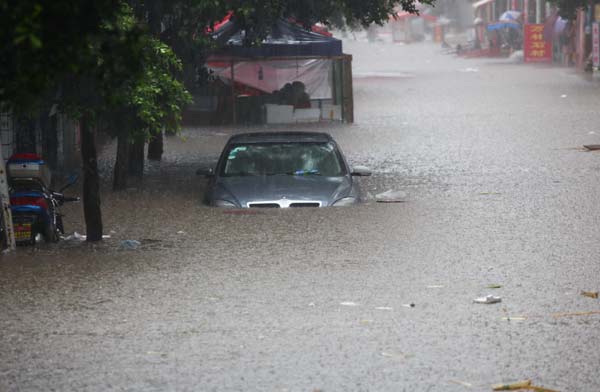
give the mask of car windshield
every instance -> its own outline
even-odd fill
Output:
[[[291,143],[264,143],[234,144],[230,146],[226,152],[226,160],[221,169],[221,175],[230,177],[237,176],[290,175],[311,175],[331,177],[344,176],[346,172],[336,148],[332,143]]]

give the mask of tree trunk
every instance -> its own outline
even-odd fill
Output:
[[[129,163],[129,142],[126,134],[121,133],[118,137],[117,144],[117,152],[114,170],[113,179],[113,191],[125,190],[127,187],[127,183]]]
[[[153,136],[152,136],[148,144],[148,151],[147,156],[148,160],[160,161],[162,158],[164,142],[163,141],[163,133],[161,132]]]
[[[139,179],[143,178],[144,166],[144,151],[145,143],[143,138],[138,138],[134,143],[129,145],[129,162],[128,167],[129,175],[133,177],[137,177]]]
[[[88,114],[84,114],[80,120],[81,146],[84,179],[83,184],[83,203],[84,215],[86,226],[87,241],[98,241],[102,240],[103,229],[100,202],[100,187],[97,161],[95,131],[91,126],[90,119]]]

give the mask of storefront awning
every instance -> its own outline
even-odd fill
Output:
[[[480,0],[473,4],[473,8],[477,9],[478,8],[484,5],[489,4],[494,2],[496,0]]]

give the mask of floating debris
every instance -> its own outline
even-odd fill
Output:
[[[597,291],[595,292],[581,291],[581,295],[584,296],[591,298],[598,299],[599,295],[599,293]]]
[[[564,313],[556,313],[552,315],[555,318],[570,317],[579,316],[583,316],[596,315],[600,314],[600,311],[590,311],[586,312],[582,312]]]
[[[502,320],[507,321],[523,321],[527,320],[527,317],[523,316],[514,316],[512,317],[508,316],[506,317],[502,317]]]
[[[474,303],[487,304],[492,304],[501,302],[501,298],[497,296],[489,295],[488,295],[484,297],[480,297],[473,300]]]
[[[65,237],[62,237],[62,240],[67,241],[85,241],[88,237],[77,232],[74,232],[74,233]],[[110,239],[112,235],[102,235],[102,239]]]
[[[138,249],[141,244],[141,242],[136,240],[124,240],[122,241],[121,242],[121,247],[124,249],[133,250]]]
[[[449,382],[455,384],[464,386],[470,388],[471,388],[474,386],[470,383],[458,380],[449,380]]]
[[[381,203],[401,203],[406,202],[407,195],[405,192],[401,191],[388,190],[388,191],[375,195],[376,202]]]
[[[520,381],[507,384],[498,384],[492,385],[492,387],[493,391],[514,390],[523,389],[528,387],[531,386],[532,382],[531,380],[523,380],[525,381]]]
[[[595,151],[600,150],[600,144],[591,144],[589,145],[583,145],[583,147],[589,151]]]

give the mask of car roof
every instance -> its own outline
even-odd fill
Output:
[[[257,132],[255,133],[246,133],[234,135],[229,139],[228,144],[249,143],[266,143],[289,142],[302,142],[325,143],[333,140],[329,134],[320,132]]]

